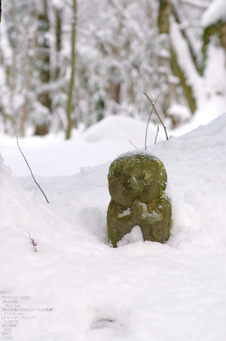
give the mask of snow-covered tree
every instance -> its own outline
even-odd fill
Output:
[[[24,135],[28,127],[33,133],[44,134],[49,131],[67,130],[82,124],[87,127],[107,115],[118,113],[147,119],[152,107],[143,93],[147,93],[154,102],[159,97],[156,107],[167,125],[173,127],[185,122],[208,97],[216,94],[224,96],[226,87],[224,78],[225,70],[225,0],[144,0],[140,1],[126,0],[92,0],[92,7],[89,0],[76,0],[76,13],[73,0],[14,0],[3,4],[2,37],[0,52],[1,63],[0,70],[1,121],[8,132]],[[210,71],[218,62],[219,73]],[[75,16],[76,18],[76,47],[71,43],[75,41]]]
[[[225,90],[226,86],[225,77],[225,52],[222,51],[225,49],[225,25],[226,9],[224,0],[186,0],[182,1],[176,0],[170,0],[171,9],[169,19],[169,35],[171,43],[171,68],[174,74],[180,78],[180,84],[182,85],[184,94],[187,99],[191,112],[194,113],[208,100],[215,95],[221,96],[225,96]]]

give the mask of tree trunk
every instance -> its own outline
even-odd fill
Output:
[[[226,23],[225,23],[220,20],[217,22],[212,24],[204,29],[203,38],[202,36],[203,43],[202,50],[203,60],[202,71],[202,75],[203,75],[206,64],[207,52],[207,48],[210,41],[211,36],[215,35],[219,37],[220,43],[221,45],[225,50],[226,53]],[[226,60],[225,62],[225,67],[226,65]]]
[[[170,0],[160,0],[159,3],[159,8],[158,21],[159,34],[165,33],[169,34],[169,17],[171,13],[171,5]]]
[[[67,112],[67,122],[68,124],[66,134],[66,139],[70,139],[71,137],[71,133],[73,126],[73,122],[71,117],[72,109],[72,100],[74,85],[75,70],[76,60],[76,33],[77,13],[77,1],[73,0],[73,14],[71,30],[71,76],[68,93]]]
[[[181,26],[180,31],[187,43],[192,60],[195,67],[198,73],[201,75],[201,66],[199,65],[198,58],[193,47],[188,35],[186,29]],[[180,25],[182,25],[183,24],[179,14],[179,12],[177,9],[178,3],[173,3],[172,6],[172,13],[174,17],[176,22]]]
[[[171,42],[170,53],[171,53],[170,64],[171,69],[174,75],[180,79],[180,83],[183,89],[184,95],[188,102],[189,107],[192,113],[194,113],[196,109],[196,104],[195,100],[193,96],[191,87],[186,84],[186,79],[184,73],[180,67],[180,66],[177,60],[177,56],[173,48]],[[169,17],[172,12],[175,16],[178,13],[174,10],[176,9],[170,5],[170,0],[159,0],[159,5],[158,26],[159,32],[160,34],[164,33],[169,34]],[[193,61],[197,69],[196,61],[197,60],[193,58]],[[179,21],[178,16],[176,16],[176,20]],[[185,34],[184,37],[187,41]],[[190,50],[191,53],[194,50]],[[195,57],[193,55],[192,53],[192,57]]]
[[[46,38],[45,35],[50,32],[50,23],[49,19],[48,12],[47,0],[42,0],[42,9],[39,15],[39,22],[38,33],[41,38],[41,43],[37,46],[44,50],[48,50],[49,52],[44,52],[40,53],[39,60],[40,65],[39,69],[40,79],[43,85],[49,84],[51,77],[50,72],[50,49],[49,42]],[[48,109],[50,114],[52,111],[52,101],[50,91],[45,89],[45,91],[43,91],[38,95],[38,99],[40,103]],[[39,135],[43,136],[49,132],[49,124],[46,122],[40,122],[36,124],[35,131],[35,135]]]
[[[191,87],[187,85],[185,76],[178,63],[176,54],[172,46],[171,47],[171,67],[174,74],[174,75],[180,79],[180,84],[183,89],[183,91],[188,103],[188,105],[192,114],[194,114],[194,113],[196,109],[196,104],[195,100],[193,96],[192,89]]]
[[[62,46],[62,9],[55,9],[55,18],[56,22],[55,27],[56,43],[55,47],[56,53],[56,65],[55,76],[55,80],[58,77],[60,72],[59,57]]]
[[[35,48],[37,45],[37,29],[34,34],[31,46],[29,46],[28,53],[27,52],[28,58],[28,70],[26,76],[25,91],[23,108],[22,109],[22,115],[20,123],[20,130],[21,136],[25,136],[25,127],[28,120],[29,94],[31,87],[32,79],[34,67],[34,52]],[[36,10],[34,14],[34,20],[37,21],[38,19],[38,11],[36,7]]]

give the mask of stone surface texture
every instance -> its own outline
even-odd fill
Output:
[[[164,165],[159,159],[151,155],[144,153],[137,153],[121,156],[112,162],[109,169],[108,180],[111,199],[107,213],[107,219],[108,237],[114,247],[116,247],[118,241],[122,239],[125,234],[130,233],[134,226],[139,225],[143,234],[144,240],[154,241],[163,243],[169,238],[172,221],[171,204],[169,198],[165,195],[164,191],[166,187],[167,175]]]

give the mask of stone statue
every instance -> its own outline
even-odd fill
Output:
[[[164,192],[166,187],[167,177],[166,171],[162,162],[157,158],[145,153],[134,153],[121,156],[112,162],[109,169],[108,179],[111,198],[107,213],[107,219],[108,237],[114,247],[117,247],[117,242],[121,240],[125,234],[130,233],[134,226],[139,225],[143,234],[144,240],[154,241],[164,243],[169,237],[171,227],[172,223],[171,202]]]

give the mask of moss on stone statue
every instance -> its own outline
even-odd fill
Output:
[[[111,201],[108,207],[107,221],[108,235],[109,239],[114,247],[118,246],[117,245],[117,242],[122,239],[124,235],[131,232],[132,228],[136,225],[137,225],[137,221],[135,217],[131,214],[131,209],[127,207],[121,205],[112,200]]]
[[[172,216],[171,208],[171,204],[169,199],[164,194],[157,199],[154,200],[154,205],[153,202],[145,206],[142,203],[142,210],[140,213],[138,220],[138,224],[141,228],[143,234],[144,240],[148,240],[153,241],[164,243],[169,237],[171,226],[171,214]]]
[[[110,167],[108,176],[109,186],[109,190],[111,197],[111,201],[108,208],[107,219],[108,237],[114,247],[117,247],[117,242],[121,240],[125,234],[129,233],[135,225],[139,225],[142,231],[145,240],[155,241],[163,243],[169,238],[171,223],[171,205],[170,200],[165,196],[164,191],[166,186],[167,176],[165,168],[162,162],[156,157],[146,154],[133,154],[120,157],[113,162]]]
[[[163,164],[160,160],[153,156],[142,154],[132,154],[124,157],[120,157],[113,162],[110,167],[108,177],[110,194],[113,200],[124,206],[131,207],[135,199],[138,199],[142,202],[147,203],[159,196],[166,187],[167,177],[166,171]]]

